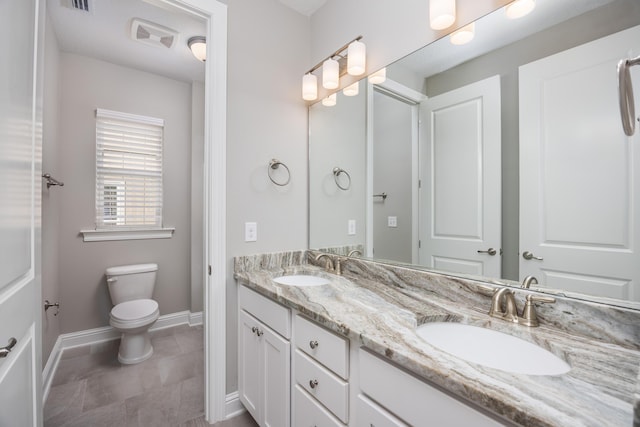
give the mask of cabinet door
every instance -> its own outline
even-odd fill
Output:
[[[261,420],[261,406],[260,402],[261,384],[261,371],[262,369],[260,344],[262,340],[255,331],[260,327],[258,321],[249,315],[244,310],[239,310],[239,347],[238,358],[239,390],[240,400],[255,420]]]
[[[262,372],[263,414],[264,425],[270,427],[289,427],[290,421],[290,343],[267,327],[261,324],[259,328],[261,341]]]

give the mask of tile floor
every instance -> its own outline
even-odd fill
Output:
[[[202,326],[191,327],[183,325],[152,332],[153,357],[137,365],[122,365],[116,360],[119,340],[67,350],[63,354],[55,374],[44,410],[44,427],[66,426],[83,426],[152,427],[169,426],[191,427],[210,426],[204,420],[204,355]],[[252,427],[256,425],[248,414],[215,425],[222,427]]]

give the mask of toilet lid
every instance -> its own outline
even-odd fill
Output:
[[[111,316],[120,320],[136,320],[153,314],[158,308],[158,304],[155,300],[147,299],[140,299],[124,302],[119,304],[114,307],[111,312]]]

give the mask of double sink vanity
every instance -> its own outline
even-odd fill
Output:
[[[639,426],[640,315],[634,310],[558,296],[554,298],[533,291],[445,275],[414,268],[309,251],[238,257],[235,261],[235,276],[239,284],[239,390],[241,401],[261,426],[463,426]],[[525,326],[531,316],[539,320],[539,327]],[[334,267],[340,262],[339,276]],[[528,294],[528,309],[523,311]]]

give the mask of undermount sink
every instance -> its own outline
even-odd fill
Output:
[[[308,275],[289,275],[272,278],[276,283],[284,285],[293,286],[303,287],[316,286],[326,285],[330,283],[327,279],[321,277]]]
[[[569,372],[570,366],[564,361],[547,350],[529,342],[504,333],[480,327],[457,323],[437,322],[424,324],[417,329],[417,334],[427,342],[444,351],[467,361],[508,372],[532,375],[559,375]]]

